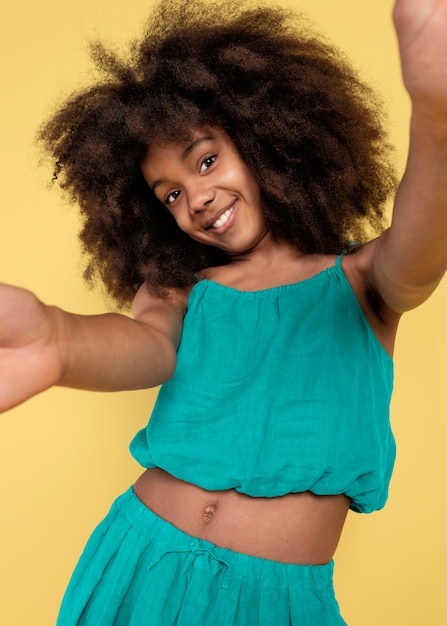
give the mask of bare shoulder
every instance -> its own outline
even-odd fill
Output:
[[[355,248],[344,256],[342,263],[343,270],[373,331],[388,353],[393,354],[395,337],[401,315],[390,309],[384,301],[376,287],[374,280],[374,258],[377,239]]]
[[[154,295],[144,283],[137,292],[132,305],[132,315],[135,321],[147,325],[165,335],[177,347],[180,339],[183,326],[183,321],[186,311],[189,290],[171,289],[162,295]]]

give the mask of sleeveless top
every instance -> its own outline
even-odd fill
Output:
[[[393,362],[373,332],[343,271],[339,256],[335,265],[304,281],[258,291],[245,292],[207,280],[199,281],[191,290],[174,376],[160,389],[148,426],[137,433],[130,446],[131,454],[144,467],[159,467],[178,478],[209,490],[233,489],[255,497],[272,497],[294,492],[310,491],[320,495],[346,494],[351,500],[351,509],[358,512],[370,512],[385,506],[395,455],[395,444],[389,421],[389,408],[393,383]]]

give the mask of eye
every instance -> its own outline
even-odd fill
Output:
[[[179,197],[180,193],[181,192],[177,190],[173,192],[172,192],[165,198],[164,202],[166,205],[170,205],[171,204]]]
[[[200,166],[200,170],[198,171],[202,172],[212,166],[216,159],[216,155],[211,155],[203,160]]]

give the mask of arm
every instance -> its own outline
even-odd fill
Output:
[[[44,305],[31,292],[0,284],[0,411],[6,410],[51,386],[56,385],[103,391],[114,391],[143,388],[159,385],[169,379],[175,368],[176,350],[181,334],[184,306],[183,300],[173,295],[165,299],[152,297],[143,286],[137,294],[133,307],[134,318],[112,313],[84,316],[65,312],[58,308]]]
[[[372,281],[387,305],[396,312],[403,312],[420,304],[431,294],[441,279],[447,267],[447,12],[447,0],[395,0],[394,19],[399,43],[404,83],[411,98],[412,112],[410,131],[410,146],[406,170],[396,195],[391,227],[380,237],[375,246],[372,262]]]

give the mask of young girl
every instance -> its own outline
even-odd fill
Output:
[[[380,228],[383,206],[396,185],[374,97],[330,47],[292,27],[292,18],[275,9],[238,10],[224,5],[162,4],[152,18],[146,36],[125,63],[98,45],[94,53],[107,79],[68,101],[43,129],[40,137],[55,159],[57,180],[79,203],[85,219],[81,242],[92,258],[86,275],[98,274],[120,305],[133,301],[133,319],[117,314],[78,316],[43,304],[27,291],[1,286],[1,411],[55,384],[104,391],[162,386],[149,426],[134,437],[130,451],[146,470],[131,489],[119,498],[90,540],[74,574],[61,609],[58,625],[284,624],[343,625],[332,587],[332,559],[348,509],[365,513],[384,506],[394,459],[394,442],[388,421],[394,338],[401,313],[420,304],[434,291],[446,267],[447,71],[445,67],[447,1],[396,0],[395,15],[404,79],[413,104],[410,153],[406,173],[397,191],[391,228],[371,240],[370,227]]]

